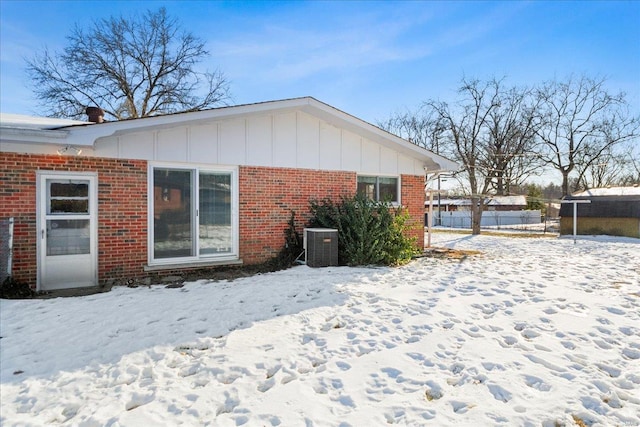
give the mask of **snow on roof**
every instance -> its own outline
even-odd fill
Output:
[[[640,196],[640,186],[633,186],[631,187],[618,187],[596,188],[572,194],[572,196],[579,197],[606,196],[629,196],[636,195]]]
[[[0,113],[0,127],[4,128],[25,129],[36,129],[40,130],[55,129],[66,126],[82,124],[86,124],[89,122],[76,120],[45,117],[39,117],[24,115],[5,113]]]
[[[466,205],[470,205],[471,202],[470,199],[447,199],[441,198],[440,200],[440,204],[442,205],[461,206]],[[435,205],[438,203],[438,200],[435,196],[433,200]],[[429,205],[429,203],[428,199],[425,204]]]
[[[493,206],[516,205],[526,205],[527,203],[526,196],[522,195],[515,195],[513,196],[496,196],[492,197],[490,201],[486,204]]]

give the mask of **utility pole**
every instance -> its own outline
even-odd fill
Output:
[[[441,183],[440,179],[441,179],[439,174],[438,177],[438,183],[437,188],[438,192],[437,194],[438,200],[437,198],[438,204],[438,216],[437,225],[440,226],[442,225],[441,220],[441,196],[440,192],[441,188],[440,187]]]

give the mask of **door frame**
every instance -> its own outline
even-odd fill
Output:
[[[66,180],[73,179],[89,181],[89,202],[90,246],[91,261],[93,266],[93,284],[89,286],[98,286],[98,197],[97,193],[98,189],[98,176],[97,172],[76,172],[44,170],[38,170],[36,173],[36,240],[37,262],[37,272],[36,291],[42,291],[42,276],[44,272],[44,259],[46,256],[46,248],[44,236],[46,232],[46,227],[47,215],[46,211],[47,203],[47,187],[46,182],[50,179],[59,179]]]

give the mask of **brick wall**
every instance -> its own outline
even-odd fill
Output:
[[[147,161],[63,156],[7,153],[1,152],[0,157],[0,218],[14,217],[13,277],[35,286],[37,273],[36,234],[36,174],[37,170],[50,171],[93,172],[98,173],[98,248],[99,280],[129,278],[138,278],[146,275],[142,268],[147,262]],[[296,212],[296,229],[301,230],[310,217],[308,200],[328,198],[338,201],[340,197],[353,195],[356,187],[356,173],[344,172],[243,166],[239,168],[240,257],[248,264],[263,262],[277,254],[284,244],[284,233],[292,211]],[[411,232],[418,240],[420,247],[424,245],[423,220],[424,193],[422,177],[402,175],[402,204],[408,209],[415,227]]]
[[[240,167],[239,176],[240,208],[240,254],[246,264],[262,262],[274,256],[284,245],[284,233],[293,210],[295,212],[297,229],[301,231],[310,217],[309,200],[328,198],[338,201],[341,195],[350,196],[356,192],[356,174],[352,172],[344,172],[258,167]]]
[[[328,198],[338,202],[341,196],[351,196],[355,194],[356,182],[356,174],[352,172],[325,171],[258,167],[240,167],[240,254],[246,264],[250,264],[264,261],[275,255],[284,246],[284,233],[292,211],[296,213],[296,229],[301,231],[310,218],[309,200]],[[419,249],[424,247],[424,178],[419,176],[402,175],[401,180],[401,201],[411,216],[411,236],[416,238]]]
[[[77,157],[50,155],[19,154],[1,152],[0,157],[0,218],[14,217],[13,275],[17,280],[26,282],[35,287],[37,274],[36,258],[36,171],[40,171],[98,172],[98,231],[99,279],[133,277],[140,276],[147,257],[147,163],[143,161],[133,161],[87,157]]]
[[[424,177],[420,176],[401,175],[401,201],[403,206],[407,209],[411,217],[408,224],[411,228],[410,235],[417,239],[417,244],[420,249],[424,248],[424,207],[425,203],[424,182]]]

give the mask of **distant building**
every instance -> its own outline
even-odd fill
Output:
[[[577,204],[577,216],[576,233],[580,235],[610,235],[640,238],[640,186],[628,187],[597,188],[574,194],[565,198],[564,200],[587,200],[591,203]],[[573,234],[573,203],[563,203],[560,210],[560,234]]]
[[[485,198],[484,209],[481,226],[499,226],[541,223],[541,210],[527,210],[527,204],[526,195],[519,196],[492,196]],[[433,198],[433,212],[434,221],[431,225],[458,228],[471,228],[471,198],[465,198],[441,198],[440,200]],[[425,204],[425,224],[428,224],[429,200]]]
[[[517,195],[515,196],[492,196],[486,199],[485,206],[485,211],[504,211],[525,210],[527,205],[526,195]],[[441,211],[446,212],[468,210],[471,208],[471,199],[467,198],[453,199],[454,198],[440,199],[434,198],[433,203],[434,209],[437,210],[439,205]],[[425,205],[428,210],[428,200]]]
[[[512,196],[493,196],[486,204],[486,211],[506,211],[525,210],[527,206],[527,201],[526,196],[522,195],[516,195]]]

